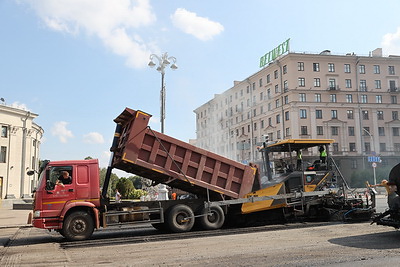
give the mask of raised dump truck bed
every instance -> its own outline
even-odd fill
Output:
[[[162,183],[200,196],[207,196],[207,188],[211,200],[240,198],[252,191],[254,182],[258,185],[257,168],[245,165],[181,141],[151,129],[148,126],[151,115],[144,112],[126,108],[114,121],[118,124],[116,136],[120,135],[117,145],[113,147],[114,156],[112,167],[150,179],[158,183]]]

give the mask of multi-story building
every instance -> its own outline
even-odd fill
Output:
[[[261,155],[255,148],[266,134],[272,140],[295,138],[325,138],[334,139],[335,143],[329,148],[346,174],[357,168],[372,168],[366,157],[372,155],[381,156],[381,165],[391,165],[399,162],[400,148],[399,94],[400,56],[382,56],[382,49],[378,48],[366,56],[359,56],[352,53],[344,55],[334,55],[326,50],[319,54],[297,53],[290,52],[277,58],[259,71],[242,81],[235,81],[233,87],[220,94],[216,94],[212,99],[195,110],[197,118],[197,146],[204,148],[238,161],[260,161]],[[305,156],[318,156],[318,151],[304,151]]]
[[[37,181],[37,174],[30,176],[26,174],[28,170],[37,170],[38,166],[40,145],[43,134],[43,129],[33,121],[38,115],[26,110],[1,104],[0,107],[0,125],[1,129],[0,144],[0,198],[11,198],[30,197]]]

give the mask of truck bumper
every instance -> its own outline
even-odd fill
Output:
[[[32,221],[32,225],[37,228],[48,229],[61,229],[62,227],[62,221],[61,223],[60,218],[57,217],[55,218],[33,218]]]

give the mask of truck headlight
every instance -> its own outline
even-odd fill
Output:
[[[36,218],[40,217],[40,210],[35,210],[33,214],[33,217]]]

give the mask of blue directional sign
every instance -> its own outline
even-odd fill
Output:
[[[378,156],[368,156],[368,162],[381,162],[381,158]]]

